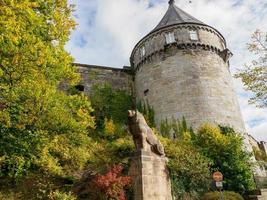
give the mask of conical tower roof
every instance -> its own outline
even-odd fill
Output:
[[[203,25],[207,25],[205,24],[179,8],[175,5],[175,1],[174,0],[170,0],[169,3],[169,7],[166,13],[160,22],[151,32],[154,32],[161,29],[172,25],[179,24],[191,23]]]
[[[134,55],[138,49],[139,45],[144,42],[152,35],[153,36],[155,32],[162,30],[164,31],[165,28],[174,26],[178,25],[190,25],[186,28],[200,28],[200,26],[204,26],[206,28],[210,29],[216,33],[218,34],[218,35],[222,40],[225,46],[226,46],[226,42],[222,34],[216,29],[202,22],[184,11],[179,8],[175,5],[175,0],[169,0],[169,5],[168,9],[166,13],[158,25],[150,32],[139,41],[135,46],[132,52],[131,57],[131,64]],[[190,40],[191,43],[196,42]]]

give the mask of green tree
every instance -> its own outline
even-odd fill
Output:
[[[166,119],[162,121],[161,122],[160,127],[160,131],[161,135],[168,138],[184,140],[191,140],[192,137],[194,137],[194,133],[192,127],[189,127],[187,124],[185,117],[183,117],[181,121],[177,119],[174,119],[174,118],[170,120]]]
[[[175,196],[175,199],[197,199],[209,189],[210,185],[210,174],[209,167],[210,163],[208,159],[199,152],[197,148],[196,149],[190,141],[184,141],[179,138],[174,140],[166,138],[160,137],[161,141],[164,146],[166,155],[169,159],[168,166],[170,173],[172,188],[173,195]]]
[[[146,102],[142,103],[141,101],[137,103],[137,110],[142,113],[146,121],[150,127],[156,127],[155,121],[154,117],[155,119],[155,113],[153,107],[148,104],[150,103]]]
[[[91,140],[88,136],[88,130],[94,127],[94,119],[90,115],[93,111],[90,103],[84,95],[77,95],[69,96],[58,90],[59,84],[63,79],[73,85],[80,79],[71,64],[74,59],[64,50],[64,46],[69,38],[70,31],[74,28],[75,24],[71,17],[72,6],[67,5],[67,0],[56,1],[52,0],[1,0],[0,5],[0,127],[0,178],[9,177],[16,179],[36,169],[40,169],[51,174],[63,175],[73,170],[82,168],[91,155],[89,149],[93,147]]]
[[[198,150],[212,162],[210,168],[211,172],[219,170],[223,173],[224,177],[224,183],[225,189],[239,192],[248,191],[254,189],[255,185],[253,180],[252,167],[250,161],[250,156],[243,148],[243,138],[237,133],[235,133],[233,129],[225,127],[220,127],[206,124],[199,128],[194,140],[195,145],[200,149]]]
[[[251,42],[248,46],[249,51],[256,55],[257,59],[253,61],[251,65],[246,65],[244,70],[239,71],[235,76],[241,79],[245,86],[245,89],[252,92],[255,95],[250,99],[249,103],[255,104],[260,107],[266,107],[267,105],[267,34],[262,33],[260,30],[257,30],[253,33]]]

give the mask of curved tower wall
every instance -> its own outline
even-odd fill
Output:
[[[135,70],[135,90],[137,101],[147,102],[155,109],[155,119],[158,126],[162,120],[173,117],[180,119],[184,116],[188,122],[195,128],[206,122],[229,125],[240,131],[245,132],[244,123],[242,119],[239,106],[234,89],[231,75],[229,71],[229,65],[228,60],[231,53],[226,47],[224,38],[214,29],[210,27],[193,24],[185,25],[175,25],[150,34],[140,41],[133,51],[131,60]],[[175,42],[171,44],[166,44],[165,34],[174,32]],[[189,30],[196,30],[199,38],[196,42],[190,39]],[[141,53],[144,46],[145,48],[145,55]]]

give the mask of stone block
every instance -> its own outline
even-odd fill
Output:
[[[132,157],[130,170],[129,174],[132,178],[133,182],[134,194],[134,200],[172,200],[171,189],[171,185],[168,172],[167,165],[167,159],[163,156],[159,156],[153,153],[154,152],[139,151]]]

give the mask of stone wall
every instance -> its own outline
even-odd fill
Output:
[[[181,24],[168,27],[147,35],[136,45],[131,55],[131,59],[135,72],[135,90],[137,101],[147,101],[155,109],[155,119],[158,126],[163,119],[170,118],[179,118],[186,117],[187,121],[194,127],[198,127],[205,122],[218,123],[232,126],[239,131],[245,132],[245,129],[236,95],[233,87],[232,78],[229,71],[229,65],[228,60],[232,53],[227,49],[225,40],[221,34],[215,29],[209,26],[194,24]],[[173,32],[175,37],[175,42],[171,44],[166,44],[165,34]],[[198,35],[198,40],[191,40],[189,30],[196,30]],[[145,46],[145,55],[141,56],[141,49]]]
[[[226,48],[226,44],[224,38],[216,30],[212,28],[207,26],[194,25],[187,24],[189,25],[177,25],[166,28],[149,35],[144,38],[138,43],[133,51],[131,58],[133,63],[136,68],[145,60],[149,57],[160,51],[161,51],[165,48],[166,42],[165,37],[166,33],[173,32],[175,37],[175,44],[179,46],[183,44],[193,44],[202,46],[205,48],[212,48],[218,51],[222,51]],[[191,30],[197,30],[199,40],[195,41],[191,41],[189,31]],[[145,47],[145,55],[146,56],[142,57],[140,52],[142,47]]]
[[[155,120],[158,125],[166,118],[180,118],[185,117],[189,124],[196,128],[203,123],[207,122],[223,124],[232,126],[240,131],[245,132],[244,122],[243,122],[233,85],[231,76],[228,68],[228,64],[216,53],[211,51],[199,49],[189,49],[179,50],[175,46],[165,50],[164,55],[160,55],[153,60],[142,65],[136,74],[135,81],[137,100],[146,101],[155,109]],[[148,92],[143,92],[148,90]]]
[[[107,67],[91,65],[77,64],[73,64],[77,67],[78,71],[81,75],[81,82],[78,84],[84,87],[84,91],[87,95],[91,95],[92,87],[97,84],[103,84],[107,83],[111,85],[114,89],[126,90],[127,91],[131,94],[132,86],[133,82],[130,68],[128,67],[124,67],[123,69]]]

